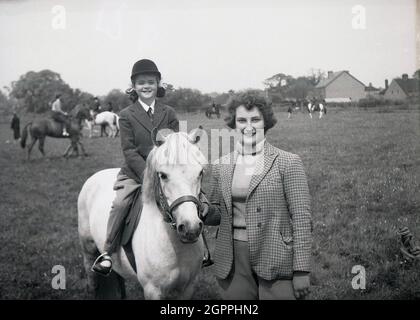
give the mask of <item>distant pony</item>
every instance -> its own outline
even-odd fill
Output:
[[[63,136],[62,132],[63,130],[63,124],[54,120],[51,118],[38,119],[28,123],[22,130],[21,147],[25,148],[28,134],[32,139],[28,147],[27,159],[29,160],[30,158],[31,151],[36,142],[39,141],[39,149],[43,156],[45,156],[44,147],[45,139],[47,136],[55,138],[67,138],[71,140],[71,143],[65,151],[64,156],[67,157],[71,155],[74,151],[78,154],[78,145],[80,145],[84,155],[87,155],[83,145],[80,140],[82,127],[82,122],[90,118],[90,115],[88,107],[82,104],[78,104],[69,112],[69,118],[70,124],[67,130],[70,136]]]
[[[217,104],[213,103],[212,106],[208,107],[205,111],[205,114],[207,118],[211,119],[213,117],[210,115],[214,114],[218,117],[216,118],[220,118],[221,115],[220,110],[220,104]]]
[[[325,113],[326,115],[326,109],[325,105],[321,102],[317,102],[313,104],[312,108],[312,112],[314,112],[318,111],[319,113],[319,119],[321,119],[322,118]]]
[[[93,134],[93,129],[95,125],[99,125],[101,128],[101,132],[100,136],[102,137],[104,132],[106,133],[106,128],[109,127],[111,131],[110,135],[107,134],[109,137],[114,138],[118,136],[119,130],[119,125],[118,121],[119,119],[118,115],[112,112],[108,111],[101,112],[96,114],[93,110],[90,110],[92,120],[85,121],[87,125],[89,132],[89,138],[92,138]]]
[[[311,101],[309,101],[307,105],[307,110],[311,119],[312,119],[312,117],[313,105]]]

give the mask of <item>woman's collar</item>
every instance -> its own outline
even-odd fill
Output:
[[[263,139],[263,140],[256,144],[252,146],[242,144],[240,141],[237,142],[236,147],[236,151],[241,155],[252,155],[254,156],[261,153],[263,151],[266,138]]]

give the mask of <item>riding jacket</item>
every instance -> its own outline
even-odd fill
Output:
[[[120,112],[119,124],[120,128],[121,144],[125,162],[121,169],[121,173],[123,173],[132,179],[136,180],[140,185],[142,182],[144,168],[145,170],[147,156],[154,146],[151,136],[151,131],[155,126],[159,130],[167,128],[176,132],[179,131],[179,122],[176,117],[175,110],[171,107],[163,104],[156,100],[154,108],[153,121],[149,116],[138,100]]]

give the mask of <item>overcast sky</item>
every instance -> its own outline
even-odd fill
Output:
[[[285,73],[294,76],[305,75],[313,68],[336,71],[347,70],[366,85],[384,86],[384,78],[391,79],[405,73],[412,75],[416,68],[415,39],[415,0],[359,0],[346,1],[318,0],[283,1],[279,0],[239,1],[234,0],[120,1],[43,0],[25,1],[0,0],[0,87],[7,86],[27,71],[49,69],[58,72],[71,87],[78,88],[96,95],[102,95],[115,88],[124,90],[128,87],[131,69],[134,62],[142,58],[150,58],[156,62],[165,81],[177,87],[197,88],[203,92],[237,90],[247,88],[263,88],[262,81],[277,73]],[[360,9],[352,13],[356,5],[362,5],[366,12],[364,28]]]

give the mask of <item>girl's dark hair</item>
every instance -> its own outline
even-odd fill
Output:
[[[125,91],[129,96],[130,100],[133,102],[137,101],[138,99],[139,98],[137,93],[134,89],[134,85],[136,78],[135,76],[132,81],[132,86]],[[163,98],[165,95],[166,91],[164,87],[158,86],[156,97],[159,98]],[[160,79],[161,78],[156,75],[156,80],[159,85]]]
[[[227,106],[228,116],[225,120],[227,126],[233,129],[237,128],[236,127],[236,110],[240,105],[244,106],[248,111],[254,107],[256,107],[260,111],[263,117],[265,126],[264,129],[266,133],[271,128],[278,122],[274,114],[272,106],[272,102],[267,99],[264,94],[258,91],[254,90],[246,90],[248,91],[241,92],[232,97]]]

